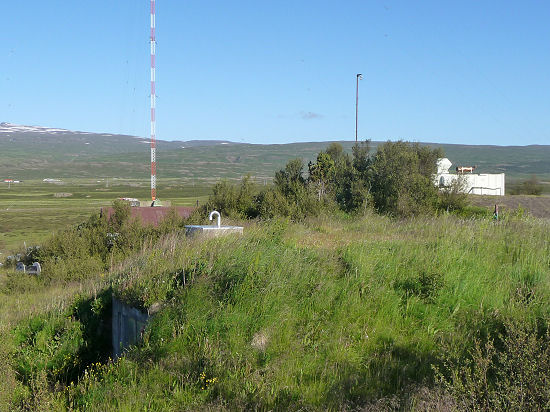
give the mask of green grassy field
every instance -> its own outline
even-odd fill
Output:
[[[62,184],[55,184],[34,180],[13,184],[9,189],[7,184],[0,184],[0,261],[3,261],[7,254],[15,250],[22,249],[24,244],[28,246],[38,244],[53,232],[85,220],[93,213],[98,212],[103,207],[110,206],[114,199],[121,197],[134,197],[143,200],[150,199],[150,191],[149,182],[130,179],[103,179],[99,182],[91,179],[68,179]],[[195,206],[197,200],[201,203],[205,201],[210,193],[211,183],[207,180],[197,179],[184,181],[173,179],[159,180],[158,191],[161,199],[169,201],[175,206]],[[70,197],[55,197],[56,194],[70,194]]]

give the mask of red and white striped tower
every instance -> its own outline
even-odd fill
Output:
[[[151,56],[151,195],[153,202],[156,200],[156,121],[155,117],[156,105],[156,98],[155,81],[156,77],[155,72],[156,38],[155,35],[155,0],[151,0],[151,34],[150,38]]]

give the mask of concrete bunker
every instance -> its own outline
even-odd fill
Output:
[[[159,303],[154,304],[146,313],[125,303],[113,296],[112,299],[112,350],[114,359],[120,357],[127,348],[138,343],[142,337],[146,326],[151,317],[163,306]],[[243,226],[221,226],[221,214],[216,211],[212,211],[209,216],[210,222],[217,216],[216,225],[191,225],[185,226],[185,232],[186,236],[196,236],[215,237],[230,234],[243,234]]]
[[[139,342],[142,336],[149,318],[149,314],[141,311],[124,303],[113,296],[112,299],[112,337],[113,359],[120,357],[125,349]]]

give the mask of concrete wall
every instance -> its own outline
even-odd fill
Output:
[[[126,348],[139,342],[147,322],[149,318],[148,314],[142,312],[135,308],[128,306],[114,297],[112,299],[112,335],[113,359],[118,358]]]
[[[184,227],[186,236],[192,237],[196,236],[205,237],[214,237],[227,235],[232,234],[243,235],[243,227],[237,226],[220,226],[222,227],[203,225],[188,225]]]
[[[440,187],[449,186],[460,177],[464,178],[465,184],[465,192],[470,194],[504,196],[505,194],[505,174],[461,174],[463,175],[445,173],[437,176],[436,182]]]

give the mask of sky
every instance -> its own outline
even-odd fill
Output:
[[[550,0],[503,1],[397,1],[321,0],[233,1],[157,0],[157,139],[170,140],[219,139],[252,143],[282,143],[306,141],[355,140],[356,73],[364,75],[359,85],[359,139],[507,145],[550,144]],[[148,136],[150,95],[149,0],[97,0],[93,1],[29,0],[3,2],[3,40],[0,50],[0,121],[87,131]]]

